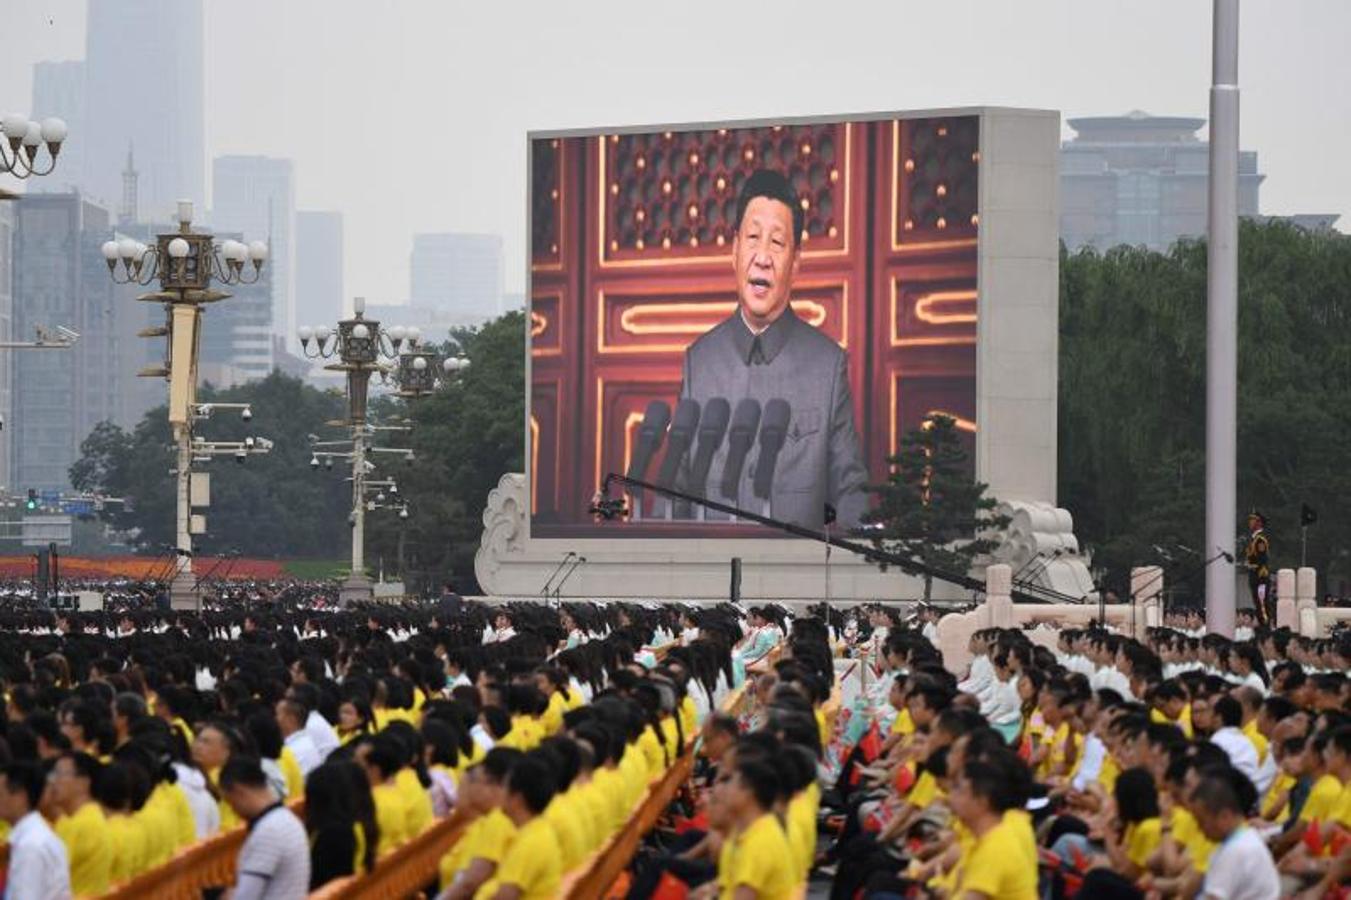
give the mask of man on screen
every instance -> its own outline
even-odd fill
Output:
[[[693,343],[685,353],[681,397],[696,399],[702,410],[713,397],[726,398],[734,411],[742,398],[754,398],[763,406],[773,398],[783,398],[791,408],[786,438],[773,473],[770,516],[816,529],[824,524],[827,503],[836,510],[840,526],[856,526],[867,507],[867,477],[854,420],[845,352],[831,339],[798,317],[790,306],[793,282],[799,267],[804,213],[790,181],[779,173],[762,169],[753,173],[742,186],[737,205],[737,232],[731,245],[739,309]],[[723,496],[721,484],[728,447],[725,440],[711,466],[707,485],[684,484],[688,490],[756,512],[763,512],[764,502],[752,493],[759,444],[746,458],[735,499]]]

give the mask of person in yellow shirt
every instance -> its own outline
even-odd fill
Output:
[[[950,896],[958,900],[1037,900],[1038,872],[1037,852],[1029,818],[1021,812],[1031,786],[1028,770],[1011,751],[986,752],[978,759],[966,761],[954,780],[948,803],[953,813],[975,839],[957,867],[956,886]]]
[[[104,767],[99,775],[96,793],[107,821],[112,848],[111,884],[116,885],[129,880],[145,870],[148,859],[147,832],[142,822],[132,816],[132,773],[127,765],[117,762]]]
[[[518,750],[495,748],[486,754],[483,762],[468,769],[460,787],[459,803],[471,814],[476,816],[467,828],[465,833],[440,862],[441,892],[437,900],[471,900],[494,876],[515,834],[516,826],[502,811],[508,774],[522,754]]]
[[[558,733],[563,723],[563,714],[571,708],[572,692],[568,685],[567,674],[555,666],[543,666],[535,671],[535,683],[538,688],[548,699],[548,705],[541,717],[541,722],[545,736],[551,736]]]
[[[50,776],[54,802],[61,813],[54,826],[55,832],[65,845],[70,865],[71,889],[75,897],[97,896],[106,892],[112,882],[114,840],[104,813],[93,797],[93,786],[97,783],[100,767],[98,761],[87,754],[67,752],[58,758]]]
[[[403,768],[401,751],[395,738],[383,733],[364,739],[356,746],[355,759],[365,772],[370,785],[376,813],[376,822],[379,835],[377,846],[377,857],[384,856],[414,836],[409,829],[410,815],[407,795],[397,784],[398,773]]]
[[[551,900],[557,896],[562,876],[562,853],[555,828],[544,814],[554,797],[556,783],[547,756],[532,752],[516,761],[508,774],[503,811],[517,829],[494,874],[495,891],[490,894],[480,889],[475,900]]]
[[[1119,834],[1110,827],[1106,827],[1106,849],[1114,871],[1133,882],[1146,873],[1146,865],[1162,841],[1162,829],[1158,793],[1151,774],[1143,767],[1128,768],[1117,777],[1113,792],[1117,821],[1121,827]]]
[[[719,850],[716,879],[690,894],[692,900],[783,900],[792,897],[801,885],[801,873],[786,862],[794,858],[786,833],[774,811],[780,792],[779,773],[766,754],[738,747],[729,771],[720,772],[710,799],[710,821],[723,820],[731,827]]]
[[[1151,709],[1150,714],[1151,722],[1174,725],[1180,728],[1189,740],[1193,735],[1191,712],[1186,692],[1181,683],[1173,679],[1168,679],[1158,684],[1150,694]]]
[[[356,739],[374,732],[374,716],[369,703],[364,697],[357,696],[343,701],[340,705],[337,733],[339,737],[340,746],[344,746]]]
[[[565,736],[556,736],[545,740],[533,754],[547,762],[555,780],[555,793],[543,815],[555,830],[561,854],[562,872],[566,874],[576,867],[586,856],[598,847],[600,842],[591,819],[578,792],[578,786],[574,783],[580,767],[580,752],[575,741]]]
[[[433,824],[434,812],[430,793],[431,779],[426,770],[425,757],[425,742],[419,731],[406,722],[396,722],[391,725],[382,736],[392,738],[400,753],[401,767],[394,781],[403,796],[407,819],[407,832],[410,838],[418,836]]]

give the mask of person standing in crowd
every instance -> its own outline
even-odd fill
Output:
[[[0,770],[0,820],[8,824],[9,864],[5,880],[4,900],[69,900],[72,896],[67,848],[48,825],[38,809],[46,784],[42,769],[33,762],[14,762]]]
[[[304,825],[277,798],[259,761],[254,757],[236,756],[226,763],[220,774],[220,786],[225,799],[238,817],[248,823],[248,834],[238,856],[235,882],[230,900],[298,900],[307,896],[310,884],[310,849]]]

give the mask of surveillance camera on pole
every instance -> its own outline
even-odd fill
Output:
[[[241,419],[246,422],[250,421],[253,417],[253,413],[250,407],[245,406],[241,413]]]

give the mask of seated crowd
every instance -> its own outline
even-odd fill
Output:
[[[1020,630],[977,632],[965,678],[954,677],[935,648],[932,612],[905,626],[884,606],[847,612],[822,606],[794,619],[776,605],[756,608],[575,604],[456,604],[344,611],[247,604],[198,616],[150,611],[98,614],[11,613],[0,625],[0,681],[7,707],[0,743],[0,838],[9,842],[8,897],[98,896],[164,864],[183,848],[247,824],[232,897],[294,897],[363,872],[452,815],[465,824],[425,893],[448,899],[556,897],[624,827],[652,788],[693,747],[698,754],[692,782],[671,801],[624,877],[629,897],[785,898],[803,896],[811,880],[838,898],[1206,897],[1215,900],[1333,895],[1351,863],[1351,721],[1346,717],[1348,640],[1314,641],[1257,628],[1243,642],[1158,628],[1143,643],[1100,629],[1058,632],[1054,648]],[[826,716],[839,667],[860,686],[836,717]]]

